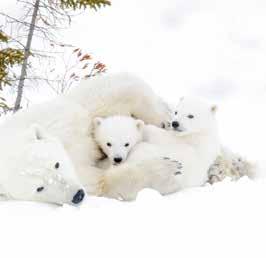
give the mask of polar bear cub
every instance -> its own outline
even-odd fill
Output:
[[[142,120],[136,120],[130,117],[126,116],[113,116],[105,118],[96,117],[94,120],[94,136],[95,140],[109,160],[110,164],[117,165],[123,163],[127,158],[130,152],[135,145],[141,141],[143,137],[143,133],[144,123]]]
[[[10,199],[32,201],[38,201],[59,204],[67,203],[70,204],[77,204],[81,202],[85,195],[81,185],[77,179],[75,173],[73,166],[68,156],[60,142],[55,138],[49,135],[38,125],[33,125],[24,131],[18,133],[11,129],[7,131],[8,135],[2,136],[6,132],[2,130],[1,140],[0,157],[0,196],[4,199]],[[12,138],[7,136],[12,134]]]
[[[235,153],[224,147],[221,147],[221,151],[214,162],[210,167],[208,172],[209,178],[208,182],[212,184],[216,182],[221,181],[226,177],[230,177],[232,180],[236,180],[243,176],[247,176],[251,178],[255,175],[256,164]],[[170,114],[171,120],[170,122],[166,124],[165,128],[169,130],[173,130],[177,132],[182,132],[185,126],[189,126],[184,123],[180,124],[179,121],[180,110],[176,107],[172,106]],[[190,114],[189,116],[191,120],[187,120],[187,122],[194,120],[194,115]],[[213,105],[212,110],[215,114],[217,107]]]
[[[187,97],[181,100],[176,108],[171,124],[174,129],[173,131],[169,131],[150,125],[144,126],[143,137],[143,141],[139,143],[132,149],[127,161],[116,169],[110,168],[104,176],[102,183],[102,195],[117,198],[117,196],[122,196],[124,200],[131,200],[136,198],[138,191],[144,188],[152,188],[157,190],[162,194],[168,194],[189,187],[200,186],[206,183],[208,179],[208,170],[220,152],[220,146],[216,121],[215,117],[216,107],[196,98]],[[172,167],[170,173],[162,164],[168,160],[176,163],[175,172]],[[115,129],[121,125],[114,125]]]

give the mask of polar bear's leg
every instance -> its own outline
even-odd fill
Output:
[[[162,194],[167,194],[175,192],[179,189],[179,184],[178,179],[183,173],[182,169],[182,165],[178,161],[167,158],[156,158],[151,160],[147,160],[137,163],[126,163],[120,166],[115,166],[107,170],[100,183],[99,190],[99,195],[117,199],[122,200],[130,201],[135,199],[139,191],[145,188],[152,188],[158,191]]]
[[[133,75],[125,73],[121,73],[117,74],[114,74],[103,76],[93,78],[89,80],[83,80],[80,85],[67,94],[68,98],[82,106],[88,111],[91,117],[101,116],[122,115],[131,115],[138,119],[142,119],[145,123],[160,126],[162,122],[169,120],[169,112],[167,104],[162,101],[155,93],[150,86],[146,84],[143,80]]]
[[[92,139],[86,136],[80,135],[82,136],[76,136],[75,141],[68,144],[66,148],[70,157],[71,157],[77,175],[81,183],[85,189],[88,194],[95,194],[99,181],[103,174],[104,170],[96,167],[95,161],[101,157],[96,145]]]
[[[116,89],[117,89],[116,93],[119,100],[125,100],[125,96],[127,99],[127,103],[130,103],[131,105],[127,107],[131,114],[135,118],[143,120],[145,123],[154,125],[161,126],[162,122],[168,121],[170,118],[169,108],[167,104],[160,98],[146,82],[141,79],[134,76],[126,75],[122,75],[120,79],[121,83]]]
[[[162,124],[165,123],[170,120],[168,106],[165,102],[157,96],[151,91],[150,93],[146,95],[146,94],[141,96],[137,98],[138,100],[133,108],[132,112],[132,116],[143,121],[148,124],[152,124],[161,127]]]

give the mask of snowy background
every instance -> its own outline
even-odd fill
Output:
[[[129,71],[138,74],[153,86],[154,90],[168,101],[175,102],[184,94],[193,94],[213,100],[219,107],[218,118],[222,143],[237,152],[264,165],[266,140],[266,120],[265,116],[266,104],[266,0],[169,0],[159,1],[145,0],[139,1],[113,0],[111,6],[94,13],[84,14],[75,20],[70,29],[61,33],[62,40],[85,49],[107,65],[108,72]],[[266,221],[265,199],[266,195],[266,181],[255,182],[244,178],[235,184],[227,181],[208,187],[188,190],[163,198],[151,191],[144,191],[135,203],[123,203],[102,198],[88,197],[80,209],[67,206],[62,207],[22,202],[8,202],[0,203],[1,257],[39,257],[183,257],[265,257]],[[16,8],[16,1],[1,0],[0,9],[16,13],[22,11]],[[50,94],[40,97],[35,90],[36,102],[49,98]]]

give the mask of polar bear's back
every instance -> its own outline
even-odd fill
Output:
[[[134,115],[138,118],[143,120],[147,123],[150,123],[158,125],[167,118],[168,111],[166,106],[145,82],[135,76],[123,73],[113,75],[101,76],[82,81],[80,85],[72,89],[69,93],[58,96],[54,99],[48,102],[32,106],[29,108],[18,112],[10,118],[6,120],[0,128],[0,131],[7,130],[19,130],[27,128],[31,123],[38,123],[50,132],[56,136],[61,136],[65,134],[69,134],[69,130],[75,131],[75,134],[82,133],[90,131],[91,123],[92,119],[96,116],[125,115]]]
[[[133,75],[126,73],[119,73],[117,74],[105,75],[83,80],[78,87],[72,89],[65,97],[68,98],[72,101],[74,101],[86,109],[92,118],[98,116],[127,115],[132,115],[137,118],[142,120],[146,123],[152,123],[150,124],[160,125],[162,121],[168,118],[168,107],[153,91],[143,80]]]
[[[78,135],[87,133],[88,128],[89,124],[89,120],[86,115],[86,114],[80,106],[67,100],[63,97],[58,97],[54,100],[36,105],[34,105],[27,109],[19,111],[11,117],[6,120],[0,127],[0,138],[11,137],[27,129],[30,125],[35,124],[39,124],[52,135],[59,137],[60,140],[67,140],[69,135],[75,133]]]

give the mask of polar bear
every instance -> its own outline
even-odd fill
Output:
[[[228,148],[221,146],[221,150],[220,154],[216,158],[216,159],[209,169],[208,173],[209,177],[208,183],[212,184],[216,182],[222,181],[224,178],[228,177],[234,180],[238,180],[243,176],[247,176],[252,179],[256,177],[256,171],[258,170],[258,166],[255,162],[248,160],[244,157],[238,154],[233,152]],[[176,123],[176,117],[178,113],[177,108],[173,105],[168,104],[171,120],[163,124],[166,130],[173,130],[177,131],[179,130]]]
[[[11,127],[8,135],[1,134],[0,163],[0,195],[2,199],[10,199],[47,202],[57,204],[61,204],[65,203],[72,204],[78,204],[83,200],[85,193],[75,173],[72,163],[60,142],[55,138],[49,135],[38,125],[32,125],[27,129],[20,132],[14,132]],[[12,133],[12,138],[8,136]]]
[[[93,132],[95,141],[109,160],[109,165],[117,165],[123,163],[127,158],[129,154],[133,147],[143,139],[143,134],[144,122],[141,120],[136,120],[130,117],[126,116],[113,116],[105,118],[97,117],[94,120],[94,130]]]
[[[168,107],[152,90],[147,84],[140,79],[132,75],[122,73],[112,75],[100,76],[82,81],[80,85],[74,88],[66,94],[61,95],[46,103],[32,106],[28,109],[19,111],[2,125],[0,129],[0,136],[3,131],[8,131],[11,127],[16,131],[25,130],[33,123],[38,123],[50,134],[58,138],[62,143],[66,151],[74,164],[75,170],[78,176],[88,193],[94,194],[97,189],[99,177],[103,175],[103,170],[96,167],[96,162],[104,156],[99,148],[92,135],[93,119],[98,116],[122,115],[133,116],[145,122],[159,126],[168,116]]]
[[[208,170],[220,152],[220,146],[215,116],[216,107],[196,98],[186,97],[187,98],[181,99],[171,123],[175,131],[169,131],[150,125],[144,126],[143,138],[143,142],[138,143],[132,150],[125,163],[117,167],[112,167],[106,171],[101,182],[100,188],[103,196],[115,198],[121,198],[124,200],[132,200],[136,198],[138,191],[144,188],[152,188],[157,190],[162,194],[168,194],[189,187],[204,185],[208,179]],[[161,168],[164,161],[175,164],[175,166],[169,166],[169,170]],[[115,125],[117,128],[121,125]]]

